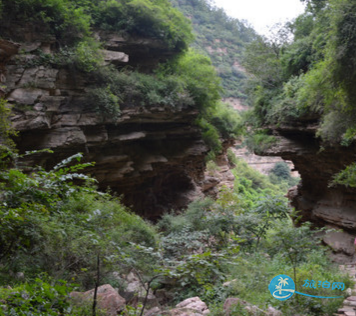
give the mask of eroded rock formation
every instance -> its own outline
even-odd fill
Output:
[[[153,218],[169,210],[183,207],[202,194],[199,185],[203,182],[205,165],[204,158],[208,149],[202,140],[200,131],[194,124],[198,114],[195,108],[188,106],[173,107],[152,105],[148,107],[125,104],[121,105],[121,114],[118,120],[100,115],[93,107],[88,105],[87,88],[91,83],[89,76],[67,68],[51,68],[43,66],[29,66],[34,57],[33,52],[39,49],[46,53],[51,53],[53,46],[53,39],[23,30],[22,42],[17,43],[1,40],[0,45],[1,57],[0,61],[1,85],[6,86],[2,94],[14,105],[12,121],[15,128],[20,132],[16,142],[20,151],[48,148],[54,150],[54,154],[41,153],[28,158],[27,162],[31,164],[40,164],[48,169],[74,153],[83,152],[86,161],[94,161],[96,166],[87,171],[98,180],[101,189],[109,187],[123,197],[123,202],[139,214]],[[108,33],[96,33],[105,44],[104,58],[106,63],[121,64],[129,64],[134,67],[140,63],[140,69],[147,69],[171,54],[158,42],[147,39],[124,39]]]
[[[343,230],[344,232],[337,233],[324,238],[324,242],[330,245],[335,251],[339,253],[335,258],[341,262],[354,253],[353,241],[356,231],[356,190],[342,186],[330,187],[330,183],[334,175],[348,165],[355,161],[356,147],[354,146],[347,147],[339,145],[327,146],[321,143],[320,139],[316,138],[317,118],[296,122],[287,126],[282,126],[273,130],[278,140],[275,146],[269,149],[264,151],[263,155],[272,156],[281,156],[283,159],[292,161],[296,169],[300,174],[302,180],[298,187],[291,189],[289,193],[289,197],[293,206],[301,213],[303,220],[313,222],[319,226],[326,226]]]

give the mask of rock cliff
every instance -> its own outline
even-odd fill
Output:
[[[75,153],[82,152],[86,161],[92,161],[96,163],[88,172],[97,179],[101,189],[110,188],[119,195],[123,194],[123,202],[141,215],[154,218],[167,211],[185,206],[202,193],[199,186],[204,179],[204,158],[208,150],[201,137],[201,133],[194,123],[198,114],[197,110],[190,106],[134,106],[127,104],[121,106],[121,114],[117,120],[99,115],[93,107],[89,106],[86,94],[91,80],[90,76],[67,68],[58,68],[42,66],[33,66],[34,50],[41,50],[47,54],[52,52],[54,45],[52,39],[24,29],[21,38],[14,38],[19,42],[0,40],[0,67],[1,93],[13,106],[12,123],[19,132],[16,142],[20,152],[31,150],[47,148],[54,150],[54,154],[41,153],[27,158],[27,163],[41,165],[49,169],[63,159]],[[148,71],[153,65],[172,54],[157,41],[139,38],[125,39],[109,33],[97,33],[96,37],[103,42],[105,48],[103,52],[105,63],[112,63],[116,65],[128,65]]]
[[[347,147],[341,146],[327,146],[320,141],[316,136],[316,131],[318,124],[317,118],[296,122],[287,126],[282,126],[272,129],[278,141],[274,146],[264,151],[263,155],[272,156],[281,156],[283,159],[292,161],[302,180],[298,186],[291,189],[288,194],[292,205],[296,210],[301,211],[303,221],[310,221],[314,223],[318,226],[325,226],[343,230],[343,232],[335,232],[324,238],[324,242],[330,245],[337,254],[334,258],[341,262],[349,260],[349,256],[354,253],[353,240],[355,236],[356,228],[356,191],[355,189],[338,186],[334,187],[329,186],[333,176],[355,160],[356,146]]]

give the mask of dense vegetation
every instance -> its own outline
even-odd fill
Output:
[[[354,60],[354,49],[355,9],[353,1],[340,1],[328,0],[322,1],[308,0],[306,11],[293,22],[280,29],[276,35],[268,39],[261,37],[251,44],[245,57],[245,66],[250,73],[254,75],[250,89],[254,105],[254,122],[258,127],[270,124],[283,124],[295,120],[300,120],[314,118],[320,118],[320,125],[318,135],[326,142],[347,145],[351,143],[355,134],[355,92],[353,88],[355,79]],[[290,40],[292,34],[294,40]]]
[[[0,303],[0,313],[7,315],[88,315],[90,306],[72,307],[67,296],[72,289],[85,290],[106,282],[124,290],[127,283],[117,276],[133,271],[142,278],[143,283],[149,281],[153,289],[163,288],[175,297],[166,304],[171,305],[190,296],[200,296],[210,307],[213,315],[222,315],[222,303],[229,296],[239,297],[264,308],[271,304],[287,314],[292,310],[307,315],[320,315],[334,312],[341,300],[325,300],[317,302],[304,297],[294,298],[283,304],[272,299],[267,288],[269,282],[277,273],[291,274],[299,286],[306,278],[343,281],[348,288],[352,283],[329,262],[319,239],[306,223],[294,228],[290,217],[296,218],[281,195],[287,185],[280,179],[290,180],[281,167],[276,167],[272,184],[269,178],[258,173],[229,153],[230,164],[234,165],[235,184],[232,190],[223,187],[217,200],[205,199],[196,201],[178,214],[165,214],[156,225],[146,222],[121,204],[120,199],[96,190],[94,179],[81,173],[90,163],[80,164],[81,153],[60,162],[51,170],[21,165],[21,155],[17,154],[9,138],[13,134],[8,121],[9,110],[7,102],[3,98],[0,102],[0,130],[2,143],[0,159]],[[227,106],[220,103],[221,88],[219,79],[209,58],[187,48],[192,38],[189,22],[165,0],[98,1],[82,0],[0,0],[3,25],[19,20],[40,23],[57,41],[57,51],[52,56],[39,51],[29,66],[68,67],[84,73],[93,79],[94,84],[88,88],[88,98],[103,117],[114,118],[120,116],[120,104],[148,107],[154,105],[172,107],[195,106],[200,114],[197,123],[202,129],[204,139],[212,149],[213,154],[221,150],[220,137],[228,138],[236,136],[240,128],[240,117]],[[177,55],[149,73],[142,73],[135,69],[117,69],[111,66],[101,66],[100,45],[92,35],[93,28],[101,28],[132,36],[149,36],[163,41]],[[211,11],[228,31],[220,39],[241,47],[253,32],[235,20],[229,20],[222,11],[212,8],[205,2],[196,1],[201,6],[202,20],[207,21]],[[142,307],[127,307],[124,315],[140,315]],[[232,76],[225,84],[230,92],[237,86]],[[326,290],[306,289],[309,294],[331,294]],[[208,167],[212,173],[219,168],[210,160]],[[231,315],[243,315],[247,312],[238,308]],[[212,24],[208,35],[215,39]],[[236,57],[233,52],[229,62],[235,62]],[[310,8],[317,12],[317,8],[310,3]],[[100,264],[100,279],[96,276]],[[227,281],[231,281],[230,286],[222,285]],[[221,69],[221,75],[229,72]]]
[[[196,36],[193,46],[211,58],[213,64],[221,78],[222,85],[224,89],[223,93],[223,97],[236,97],[246,101],[245,81],[246,77],[245,73],[240,65],[243,51],[246,45],[256,37],[254,30],[241,21],[230,17],[220,8],[216,8],[210,1],[204,0],[171,0],[172,4],[183,12],[185,16],[191,20]]]
[[[230,296],[237,296],[263,308],[270,304],[287,313],[291,310],[310,315],[333,312],[342,300],[325,300],[321,303],[303,297],[281,304],[271,298],[267,288],[268,281],[281,272],[291,275],[300,286],[306,278],[336,280],[350,286],[351,282],[330,263],[318,242],[318,238],[306,223],[295,229],[290,218],[290,212],[285,199],[279,195],[281,188],[270,183],[267,177],[261,175],[230,154],[231,163],[235,164],[236,183],[233,191],[223,188],[217,201],[209,199],[199,200],[191,204],[186,211],[179,214],[165,214],[156,226],[149,224],[121,205],[118,199],[96,191],[93,179],[79,172],[91,164],[79,164],[82,155],[78,154],[63,161],[48,172],[37,168],[28,176],[21,168],[3,168],[0,173],[1,192],[0,219],[1,237],[0,278],[1,284],[12,287],[9,291],[5,286],[0,288],[0,297],[5,315],[88,315],[89,306],[72,307],[67,294],[74,288],[83,290],[95,287],[98,257],[100,260],[100,283],[108,283],[125,290],[125,281],[114,276],[113,271],[121,275],[133,270],[145,281],[156,279],[151,285],[153,289],[162,288],[173,295],[172,305],[185,298],[198,295],[209,305],[215,315],[221,315],[223,301]],[[21,157],[12,153],[12,165],[20,165]],[[131,308],[130,315],[139,315],[141,307]],[[244,311],[237,307],[233,315],[243,315]],[[316,290],[306,289],[309,294],[316,294]],[[211,173],[219,167],[210,166]],[[233,280],[228,287],[222,283]],[[74,184],[74,180],[81,181],[82,185]],[[326,289],[322,294],[329,294]]]
[[[24,20],[31,23],[42,23],[56,38],[62,45],[69,44],[75,41],[80,41],[84,36],[89,36],[92,28],[97,28],[117,31],[123,34],[157,38],[163,41],[171,48],[181,50],[187,48],[188,44],[192,40],[192,36],[189,24],[180,12],[172,8],[168,0],[124,0],[120,1],[82,0],[13,0],[15,1],[1,0],[0,5],[2,16],[2,23],[8,23],[9,21]]]
[[[352,144],[356,135],[356,111],[355,102],[356,98],[354,86],[356,81],[355,62],[354,54],[356,41],[355,36],[356,22],[355,13],[356,7],[353,0],[305,0],[306,6],[305,13],[301,15],[293,22],[286,25],[276,34],[268,39],[261,37],[252,43],[247,50],[244,64],[247,70],[253,75],[250,86],[250,95],[254,108],[253,113],[250,117],[250,123],[258,132],[254,135],[250,135],[250,141],[252,149],[262,145],[268,145],[272,138],[268,133],[261,133],[261,127],[281,125],[297,121],[313,121],[319,123],[317,135],[323,141],[323,146],[337,145],[348,146]],[[342,174],[336,175],[332,184],[350,185],[355,177],[354,167],[350,166]],[[258,144],[257,134],[264,136],[263,143]]]

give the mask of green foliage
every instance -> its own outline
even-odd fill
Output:
[[[210,1],[204,0],[171,0],[172,4],[183,12],[192,22],[196,37],[193,47],[211,58],[213,64],[222,80],[222,85],[224,89],[222,93],[223,97],[238,97],[242,99],[246,99],[245,83],[245,75],[244,70],[240,67],[241,55],[245,45],[253,39],[256,35],[253,29],[249,27],[242,21],[230,17],[220,8],[215,7]]]
[[[180,12],[173,8],[167,0],[126,0],[122,1],[112,0],[99,1],[55,0],[2,0],[2,17],[4,21],[8,23],[18,20],[25,20],[30,22],[41,23],[45,26],[45,30],[52,32],[56,39],[66,44],[70,44],[80,41],[82,37],[90,35],[90,31],[91,27],[113,30],[126,34],[137,36],[151,37],[162,40],[170,49],[180,51],[185,50],[193,38],[189,22]],[[85,54],[84,49],[80,54]]]
[[[281,187],[285,188],[286,190],[291,187],[296,185],[299,183],[300,179],[299,177],[293,177],[291,174],[289,166],[284,162],[279,162],[275,164],[275,166],[270,170],[269,177],[271,183],[278,185]]]
[[[219,103],[217,107],[212,110],[207,116],[209,119],[212,125],[214,125],[219,132],[220,136],[225,139],[236,138],[242,134],[242,121],[241,117],[237,111],[228,105],[224,103]]]
[[[17,286],[13,289],[0,288],[0,298],[5,315],[29,315],[33,316],[52,315],[61,315],[84,316],[91,313],[92,307],[90,303],[82,303],[81,306],[75,306],[70,299],[70,292],[75,289],[73,285],[69,285],[66,281],[60,280],[54,280],[42,274],[40,277]],[[105,311],[98,310],[96,315],[103,316],[107,314],[103,312]]]
[[[266,236],[268,230],[270,230],[277,222],[288,218],[289,212],[289,208],[287,204],[286,199],[281,197],[275,197],[267,196],[264,200],[260,200],[252,211],[249,212],[248,217],[247,224],[250,220],[250,224],[247,230],[252,231],[257,239],[256,247],[258,247],[260,240]]]
[[[273,195],[277,195],[280,191],[279,187],[271,183],[268,177],[263,175],[251,167],[242,159],[235,158],[235,167],[232,171],[235,177],[234,191],[239,194],[240,198],[242,204],[244,209],[250,209],[254,207],[256,202],[263,196]]]
[[[305,102],[300,95],[300,90],[305,84],[305,79],[304,75],[299,75],[301,76],[292,77],[284,84],[278,97],[273,98],[271,101],[273,103],[264,117],[264,121],[271,124],[278,125],[287,124],[291,122],[295,122],[308,112],[306,109]]]
[[[321,234],[319,234],[324,230],[317,230],[311,231],[311,223],[305,223],[296,228],[290,225],[285,225],[284,227],[280,227],[279,231],[275,233],[272,238],[275,249],[274,250],[283,256],[288,263],[293,268],[294,280],[297,280],[297,268],[301,262],[305,262],[305,259],[309,253],[313,250],[317,249],[318,242],[320,244]]]
[[[89,104],[95,108],[98,113],[102,114],[104,118],[111,118],[115,120],[119,117],[120,111],[120,106],[119,108],[120,101],[119,97],[112,93],[109,85],[105,88],[95,88],[90,90],[88,94]]]
[[[74,51],[74,58],[73,62],[77,67],[79,69],[86,72],[91,72],[97,69],[102,63],[103,59],[99,52],[100,44],[89,38],[84,41],[81,41],[76,47]]]
[[[346,0],[336,1],[332,0],[330,3],[330,8],[331,22],[333,27],[332,32],[333,37],[330,42],[333,60],[332,79],[347,95],[349,104],[352,106],[356,99],[356,96],[354,88],[356,81],[356,62],[354,54],[356,47],[356,38],[355,34],[356,28],[356,4],[352,1]]]
[[[230,196],[226,196],[216,203],[211,200],[207,199],[200,201],[193,202],[183,214],[175,216],[168,214],[164,215],[158,226],[164,231],[166,235],[162,240],[165,247],[171,253],[179,254],[189,252],[189,248],[193,246],[192,250],[201,248],[206,250],[209,249],[219,249],[227,246],[228,238],[231,234],[236,233],[238,229],[237,204],[237,196],[233,194]],[[208,241],[213,237],[215,242]],[[190,244],[190,247],[186,242],[187,240]],[[193,243],[193,238],[196,241]],[[188,231],[190,235],[187,236]]]
[[[164,74],[168,73],[172,74],[172,72],[180,77],[186,84],[187,88],[197,107],[202,110],[216,106],[217,101],[219,101],[221,96],[220,95],[221,89],[220,84],[220,80],[209,58],[202,55],[193,50],[189,50],[186,54],[180,56],[168,65]]]
[[[247,147],[253,152],[258,153],[256,154],[261,154],[269,149],[274,145],[276,144],[277,140],[274,136],[270,135],[268,135],[266,130],[260,130],[248,135],[245,140]]]
[[[140,218],[128,212],[119,202],[108,195],[99,193],[89,184],[95,180],[77,172],[92,164],[82,164],[72,165],[73,159],[80,159],[81,155],[75,155],[62,162],[49,171],[40,170],[28,175],[17,169],[12,169],[1,173],[2,200],[0,205],[1,251],[0,259],[2,266],[0,275],[9,270],[16,272],[21,271],[30,276],[42,272],[46,272],[52,276],[60,276],[68,280],[75,278],[85,287],[93,286],[93,282],[96,269],[96,253],[105,258],[102,269],[103,276],[114,263],[119,272],[121,267],[119,262],[110,262],[110,256],[121,249],[125,249],[131,254],[135,252],[129,242],[136,242],[148,246],[155,246],[156,242],[155,231]],[[85,186],[74,185],[73,180],[87,181]]]
[[[117,118],[120,113],[119,105],[124,105],[128,107],[136,106],[139,107],[166,106],[180,109],[184,107],[196,105],[191,95],[187,84],[182,77],[180,77],[174,73],[164,77],[160,74],[145,74],[134,71],[124,70],[118,71],[112,67],[102,67],[93,73],[93,78],[98,83],[89,89],[88,98],[88,104],[95,108],[100,113],[107,117]]]
[[[342,185],[344,186],[353,188],[356,187],[356,163],[353,163],[345,168],[345,169],[334,175],[332,180],[329,185],[330,186]]]
[[[291,176],[290,168],[289,167],[287,163],[283,162],[277,162],[274,166],[269,172],[275,175],[279,178],[285,180],[289,180]]]
[[[254,106],[254,114],[257,118],[255,121],[259,127],[271,124],[277,125],[283,123],[294,122],[305,117],[320,121],[317,135],[330,144],[341,143],[349,146],[353,141],[355,126],[356,109],[355,105],[356,95],[354,87],[356,82],[356,64],[354,56],[356,39],[354,31],[356,27],[355,3],[351,0],[338,1],[334,0],[307,1],[306,12],[297,18],[294,22],[287,24],[287,30],[291,31],[294,36],[294,42],[283,42],[284,37],[279,35],[279,40],[283,45],[275,45],[275,41],[271,41],[261,38],[254,42],[247,51],[245,58],[246,67],[254,76],[250,90],[250,96]]]
[[[36,278],[33,282],[24,284],[14,289],[9,290],[5,289],[1,289],[0,294],[0,298],[4,306],[5,304],[5,311],[6,315],[32,315],[36,316],[45,315],[77,315],[70,306],[69,299],[69,293],[73,288],[69,286],[63,281],[58,281],[52,284],[43,281],[39,278]]]
[[[97,7],[93,10],[94,24],[99,27],[109,30],[114,30],[135,35],[157,38],[163,40],[172,49],[182,50],[186,48],[193,38],[190,25],[187,19],[177,10],[173,8],[168,0],[127,0],[121,1],[111,0],[109,1],[103,1],[99,2]]]
[[[220,86],[220,80],[210,60],[206,57],[192,50],[170,62],[158,71],[158,78],[166,80],[170,78],[175,78],[178,83],[183,83],[180,87],[184,87],[186,91],[183,95],[187,95],[192,99],[193,103],[200,111],[200,116],[197,121],[197,125],[201,128],[204,141],[212,151],[208,159],[212,159],[223,149],[219,138],[236,138],[241,132],[242,128],[241,119],[238,113],[227,105],[219,102],[221,89]]]
[[[83,12],[83,8],[77,6],[75,1],[65,0],[2,0],[2,21],[3,25],[12,21],[23,20],[30,22],[43,23],[45,30],[52,32],[56,36],[57,40],[66,43],[72,43],[80,40],[82,37],[90,34],[90,27],[91,17]]]
[[[13,159],[13,153],[15,145],[11,137],[17,135],[17,132],[13,128],[9,119],[11,113],[11,109],[6,100],[0,97],[0,169],[7,167]]]
[[[294,296],[290,299],[284,302],[280,302],[272,297],[266,285],[278,274],[285,274],[293,277],[293,271],[291,267],[280,254],[269,255],[263,252],[258,252],[253,254],[244,254],[243,260],[237,261],[235,265],[231,266],[231,277],[232,281],[227,294],[231,297],[237,297],[250,303],[258,306],[264,310],[272,306],[286,315],[294,313],[301,313],[309,315],[331,315],[340,307],[344,298],[338,299],[314,299],[302,296]],[[323,250],[319,248],[306,254],[298,268],[297,279],[294,280],[300,292],[307,293],[312,295],[331,296],[335,294],[328,289],[319,288],[315,289],[303,288],[304,280],[327,281],[331,282],[335,281],[345,283],[345,287],[352,287],[352,282],[347,275],[340,272],[337,265],[333,264],[328,258]],[[274,244],[270,242],[264,245],[264,251]],[[346,296],[346,293],[340,293],[342,297]],[[283,222],[284,227],[289,224]]]
[[[263,87],[267,87],[271,89],[275,88],[280,87],[284,80],[284,76],[280,57],[282,49],[282,44],[278,43],[278,40],[269,40],[259,37],[249,45],[246,50],[244,57],[244,65],[247,71],[256,76]]]
[[[215,157],[215,155],[222,151],[222,145],[220,139],[218,130],[210,123],[206,120],[206,119],[202,118],[197,121],[197,124],[200,128],[202,132],[202,137],[204,141],[209,147],[213,153],[209,157],[208,155],[208,160],[213,160]]]

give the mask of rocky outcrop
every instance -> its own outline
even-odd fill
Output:
[[[121,113],[118,119],[101,115],[91,104],[87,94],[92,78],[77,71],[66,68],[54,68],[26,63],[34,58],[31,52],[40,49],[47,53],[51,53],[53,49],[51,38],[25,34],[22,38],[32,40],[18,44],[1,40],[0,49],[6,52],[7,57],[0,60],[1,84],[5,86],[4,96],[14,105],[12,120],[14,127],[20,132],[16,142],[20,152],[37,149],[50,148],[55,154],[42,153],[26,159],[30,165],[39,164],[47,168],[51,168],[60,161],[78,152],[83,152],[85,161],[96,162],[94,167],[86,171],[98,180],[100,189],[110,188],[119,195],[123,195],[123,202],[141,215],[154,218],[166,211],[182,208],[202,194],[200,187],[204,177],[205,164],[204,159],[208,149],[202,140],[200,131],[194,124],[198,114],[197,110],[190,106],[160,106],[154,104],[148,107],[137,105],[123,104],[120,109]],[[98,32],[97,37],[104,41],[106,50],[104,56],[105,62],[139,65],[138,56],[142,54],[142,68],[151,66],[169,55],[158,41],[146,39],[124,39],[112,34]]]
[[[235,142],[234,140],[226,140],[223,144],[223,149],[220,155],[217,156],[213,164],[215,168],[213,170],[209,170],[209,167],[205,172],[205,176],[201,188],[204,194],[213,198],[218,198],[219,193],[221,189],[226,188],[232,190],[234,186],[235,177],[231,171],[235,166],[231,165],[227,156],[227,149],[233,146]]]
[[[330,187],[330,183],[334,175],[348,165],[355,161],[356,146],[345,147],[340,145],[328,146],[321,143],[320,139],[316,138],[317,120],[308,120],[273,129],[273,132],[278,141],[274,146],[264,151],[262,155],[271,156],[279,156],[286,160],[292,161],[302,180],[298,187],[293,188],[289,192],[289,197],[293,206],[301,213],[303,220],[313,222],[317,225],[343,229],[344,231],[343,235],[333,235],[325,238],[325,242],[331,245],[334,251],[349,255],[353,252],[350,247],[352,247],[352,238],[354,238],[356,230],[356,189],[340,186]],[[338,259],[344,258],[341,253]]]

